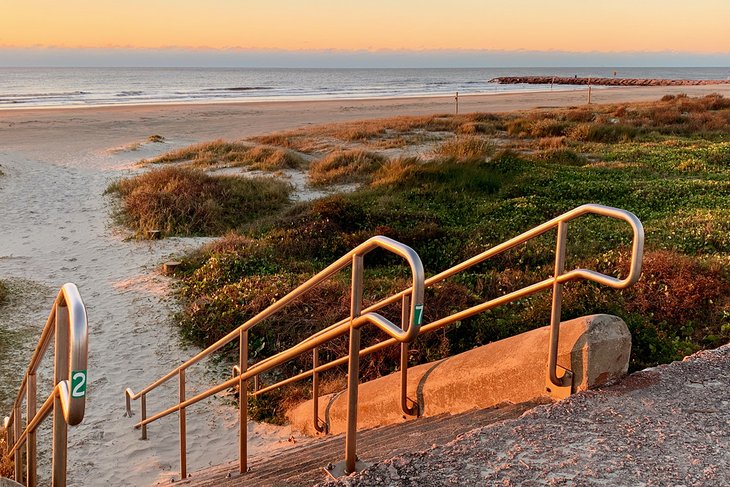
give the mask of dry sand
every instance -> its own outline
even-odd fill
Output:
[[[129,418],[124,418],[124,387],[139,389],[196,352],[181,345],[170,317],[175,305],[168,298],[169,279],[159,275],[155,267],[170,256],[199,246],[204,239],[172,239],[148,242],[124,240],[124,234],[109,224],[109,200],[102,195],[110,180],[139,171],[132,164],[139,159],[191,143],[218,138],[237,138],[314,124],[379,117],[453,112],[453,97],[349,101],[102,107],[95,108],[11,110],[0,111],[0,184],[0,228],[4,234],[0,246],[0,279],[13,279],[19,289],[34,288],[26,306],[16,306],[13,313],[6,313],[0,327],[39,333],[57,289],[67,281],[76,282],[87,305],[90,325],[90,354],[87,414],[83,424],[70,431],[69,474],[72,485],[147,485],[161,478],[169,478],[178,468],[177,421],[174,416],[150,426],[149,441],[140,441]],[[188,413],[188,469],[195,470],[235,458],[237,436],[234,411],[223,398],[208,401]],[[585,104],[585,90],[460,97],[460,111],[499,111]],[[730,97],[730,85],[706,87],[613,88],[594,90],[592,99],[597,103],[659,99],[663,94],[684,92],[695,95],[719,92]],[[251,424],[251,453],[288,444],[289,429]],[[30,355],[20,361],[15,353],[3,362],[0,382],[15,387]],[[217,374],[215,363],[193,368],[187,394],[192,394]],[[143,143],[152,133],[166,137],[166,144]],[[164,402],[152,395],[147,405],[156,411]],[[175,397],[176,385],[171,383],[167,397]],[[50,290],[40,298],[39,290]]]

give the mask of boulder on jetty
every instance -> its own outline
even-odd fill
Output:
[[[710,80],[662,79],[613,78],[562,77],[546,76],[516,76],[514,77],[500,77],[489,80],[491,82],[501,84],[548,84],[571,85],[591,85],[614,86],[688,86],[730,84],[730,80]]]

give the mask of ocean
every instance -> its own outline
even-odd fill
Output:
[[[701,79],[730,79],[730,67],[724,68],[565,68],[375,69],[297,69],[211,68],[0,68],[0,108],[57,107],[182,103],[356,99],[432,96],[455,94],[482,94],[549,90],[549,85],[502,85],[488,82],[495,77],[533,75],[595,77],[617,77],[634,78]],[[569,86],[555,86],[555,90],[577,88]]]

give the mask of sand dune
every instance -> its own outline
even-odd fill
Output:
[[[74,485],[146,485],[177,471],[177,420],[172,417],[150,426],[149,441],[140,441],[130,419],[124,417],[124,387],[141,388],[196,352],[182,345],[170,318],[175,304],[167,298],[168,279],[157,272],[156,265],[173,255],[199,246],[205,239],[172,239],[148,242],[125,240],[125,234],[110,225],[104,189],[112,179],[142,170],[133,165],[136,160],[191,143],[218,138],[237,138],[319,123],[403,115],[453,112],[453,97],[354,101],[219,104],[20,110],[0,111],[0,164],[5,175],[0,177],[0,227],[4,233],[0,247],[0,277],[27,280],[53,290],[48,300],[65,281],[76,282],[88,307],[91,335],[87,416],[82,425],[70,431],[69,476]],[[225,399],[214,399],[188,412],[189,466],[191,470],[235,458],[237,435],[234,411]],[[460,111],[497,111],[585,104],[586,91],[555,92],[460,97]],[[730,85],[688,87],[610,88],[593,91],[594,103],[657,99],[664,94],[684,92],[694,95],[720,92],[730,97]],[[252,456],[260,449],[286,446],[289,429],[250,424]],[[205,364],[189,374],[188,394],[192,394],[220,373],[213,364]],[[14,318],[39,330],[51,305]],[[151,134],[164,135],[167,143],[144,143]],[[20,362],[3,366],[24,371],[29,356]],[[153,395],[148,406],[155,410],[165,404]],[[175,397],[176,384],[171,384],[169,398]]]

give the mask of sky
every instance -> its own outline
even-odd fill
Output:
[[[275,0],[257,1],[235,0],[63,0],[0,0],[0,65],[114,65],[154,64],[186,65],[275,65],[340,63],[358,65],[391,63],[477,66],[511,62],[510,53],[524,65],[554,64],[558,65],[585,64],[584,60],[625,65],[730,65],[730,0],[510,0],[357,0]]]

